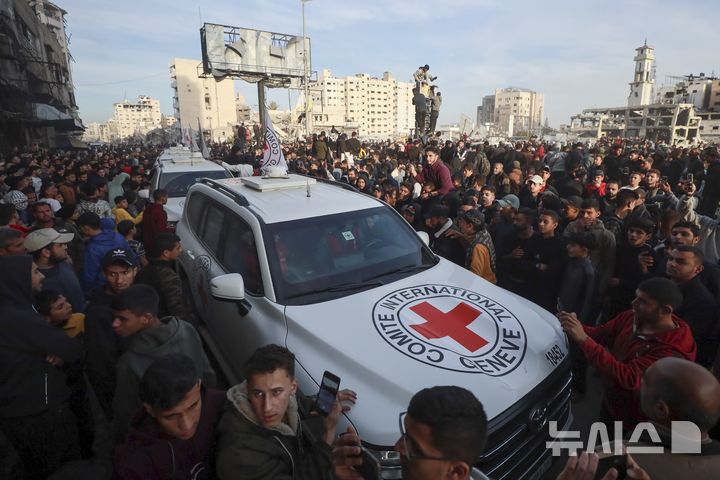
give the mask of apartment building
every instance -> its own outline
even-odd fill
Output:
[[[311,85],[311,99],[313,130],[317,132],[323,130],[328,131],[334,127],[339,130],[358,130],[361,136],[378,138],[409,133],[414,124],[414,107],[412,103],[412,83],[397,81],[390,72],[385,72],[381,78],[372,77],[365,73],[344,77],[334,77],[329,69],[323,69],[317,81]]]
[[[207,77],[202,76],[201,60],[174,58],[170,67],[171,85],[173,89],[173,105],[176,117],[179,121],[182,128],[192,128],[197,130],[198,124],[215,141],[231,137],[233,133],[233,128],[237,121],[237,117],[234,81],[230,78],[218,80],[211,76]]]
[[[159,100],[140,95],[135,103],[131,102],[126,99],[113,105],[113,119],[117,128],[117,132],[120,138],[126,138],[136,134],[140,135],[144,135],[157,128],[161,128],[161,116]]]

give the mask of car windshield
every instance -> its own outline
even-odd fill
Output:
[[[185,197],[189,188],[196,183],[202,178],[218,179],[231,178],[232,174],[224,170],[212,170],[208,171],[196,171],[172,173],[164,173],[161,175],[159,188],[167,190],[169,198],[181,197]]]
[[[437,259],[407,223],[391,209],[383,207],[265,225],[266,245],[276,293],[279,302],[288,305],[301,305],[325,301],[354,293],[394,281],[435,265]]]

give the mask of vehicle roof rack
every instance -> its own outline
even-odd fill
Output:
[[[310,176],[308,175],[298,175],[300,176],[313,179],[321,183],[326,184],[340,188],[357,193],[360,193],[356,188],[349,184],[339,181],[335,181],[324,178]]]
[[[229,187],[209,178],[201,178],[198,183],[201,183],[230,197],[234,200],[237,205],[244,207],[249,207],[249,202],[245,196]]]

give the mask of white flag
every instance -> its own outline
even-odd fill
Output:
[[[203,130],[201,126],[199,118],[198,119],[199,134],[200,142],[200,150],[202,154],[202,155],[205,159],[209,159],[210,157],[210,153],[205,142]]]
[[[265,109],[265,139],[263,159],[260,163],[261,172],[265,173],[266,169],[270,167],[277,166],[282,167],[286,173],[288,168],[281,145],[281,143],[272,125],[272,122],[268,113],[267,108],[263,106]]]

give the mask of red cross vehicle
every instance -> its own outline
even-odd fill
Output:
[[[294,352],[298,361],[297,378],[302,393],[316,393],[325,369],[341,377],[343,384],[363,394],[345,421],[354,424],[367,448],[381,461],[383,478],[400,478],[399,456],[392,448],[397,436],[397,418],[415,392],[433,385],[458,385],[472,390],[483,403],[490,421],[488,449],[476,464],[493,479],[539,479],[552,465],[551,451],[546,448],[550,420],[567,429],[571,421],[568,345],[556,319],[549,312],[433,254],[426,242],[395,210],[384,203],[344,185],[291,174],[276,178],[252,177],[214,180],[204,179],[191,186],[177,230],[184,246],[180,267],[198,314],[198,327],[227,378],[232,382],[240,381],[240,367],[257,347],[270,343],[282,344]]]

